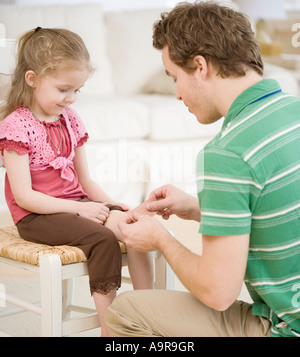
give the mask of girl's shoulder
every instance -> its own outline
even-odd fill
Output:
[[[72,125],[78,123],[82,123],[82,120],[80,116],[75,109],[70,107],[66,107],[64,110],[63,115],[65,118],[69,120]]]
[[[27,144],[30,140],[30,135],[35,132],[39,134],[35,124],[36,121],[29,110],[25,108],[19,108],[11,113],[5,118],[0,123],[0,139],[5,139],[15,141],[19,141]]]
[[[21,108],[18,108],[3,119],[0,123],[1,126],[10,126],[14,127],[15,126],[20,127],[25,127],[28,125],[32,126],[32,122],[34,122],[35,121],[29,109],[23,107],[19,107]]]
[[[73,108],[69,107],[66,107],[63,113],[64,118],[68,121],[69,121],[71,127],[74,133],[77,138],[80,138],[86,134],[86,129],[84,124],[81,118],[77,112]]]

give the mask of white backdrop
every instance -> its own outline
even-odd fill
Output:
[[[24,5],[48,4],[63,3],[69,4],[82,3],[100,3],[104,11],[127,10],[131,9],[146,8],[172,7],[180,0],[62,0],[15,0],[14,3]]]
[[[172,7],[182,0],[0,0],[0,5],[5,3],[9,4],[34,5],[46,4],[65,3],[73,4],[78,3],[89,3],[93,2],[100,3],[104,11],[127,10],[132,9],[145,8]],[[286,10],[291,11],[300,11],[300,0],[284,0]],[[191,2],[193,0],[185,0]],[[251,2],[251,0],[248,1]]]

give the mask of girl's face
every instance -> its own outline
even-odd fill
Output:
[[[84,85],[89,75],[88,69],[58,69],[53,74],[45,75],[40,78],[32,71],[28,71],[25,76],[27,82],[33,89],[33,103],[30,109],[36,118],[42,121],[47,121],[49,122],[57,120],[57,118],[62,112],[64,108],[75,102],[78,92]]]

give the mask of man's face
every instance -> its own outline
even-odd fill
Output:
[[[191,73],[185,71],[171,60],[169,56],[169,51],[167,46],[165,46],[162,52],[162,58],[165,69],[168,76],[172,77],[177,87],[176,96],[178,100],[182,100],[190,112],[195,115],[198,121],[203,124],[208,124],[214,122],[222,117],[215,107],[214,102],[214,97],[212,94],[211,76],[205,75],[201,71],[201,66],[197,66],[196,70]]]

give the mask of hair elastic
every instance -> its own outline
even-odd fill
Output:
[[[38,26],[37,28],[36,26],[35,33],[36,33],[42,28]]]

